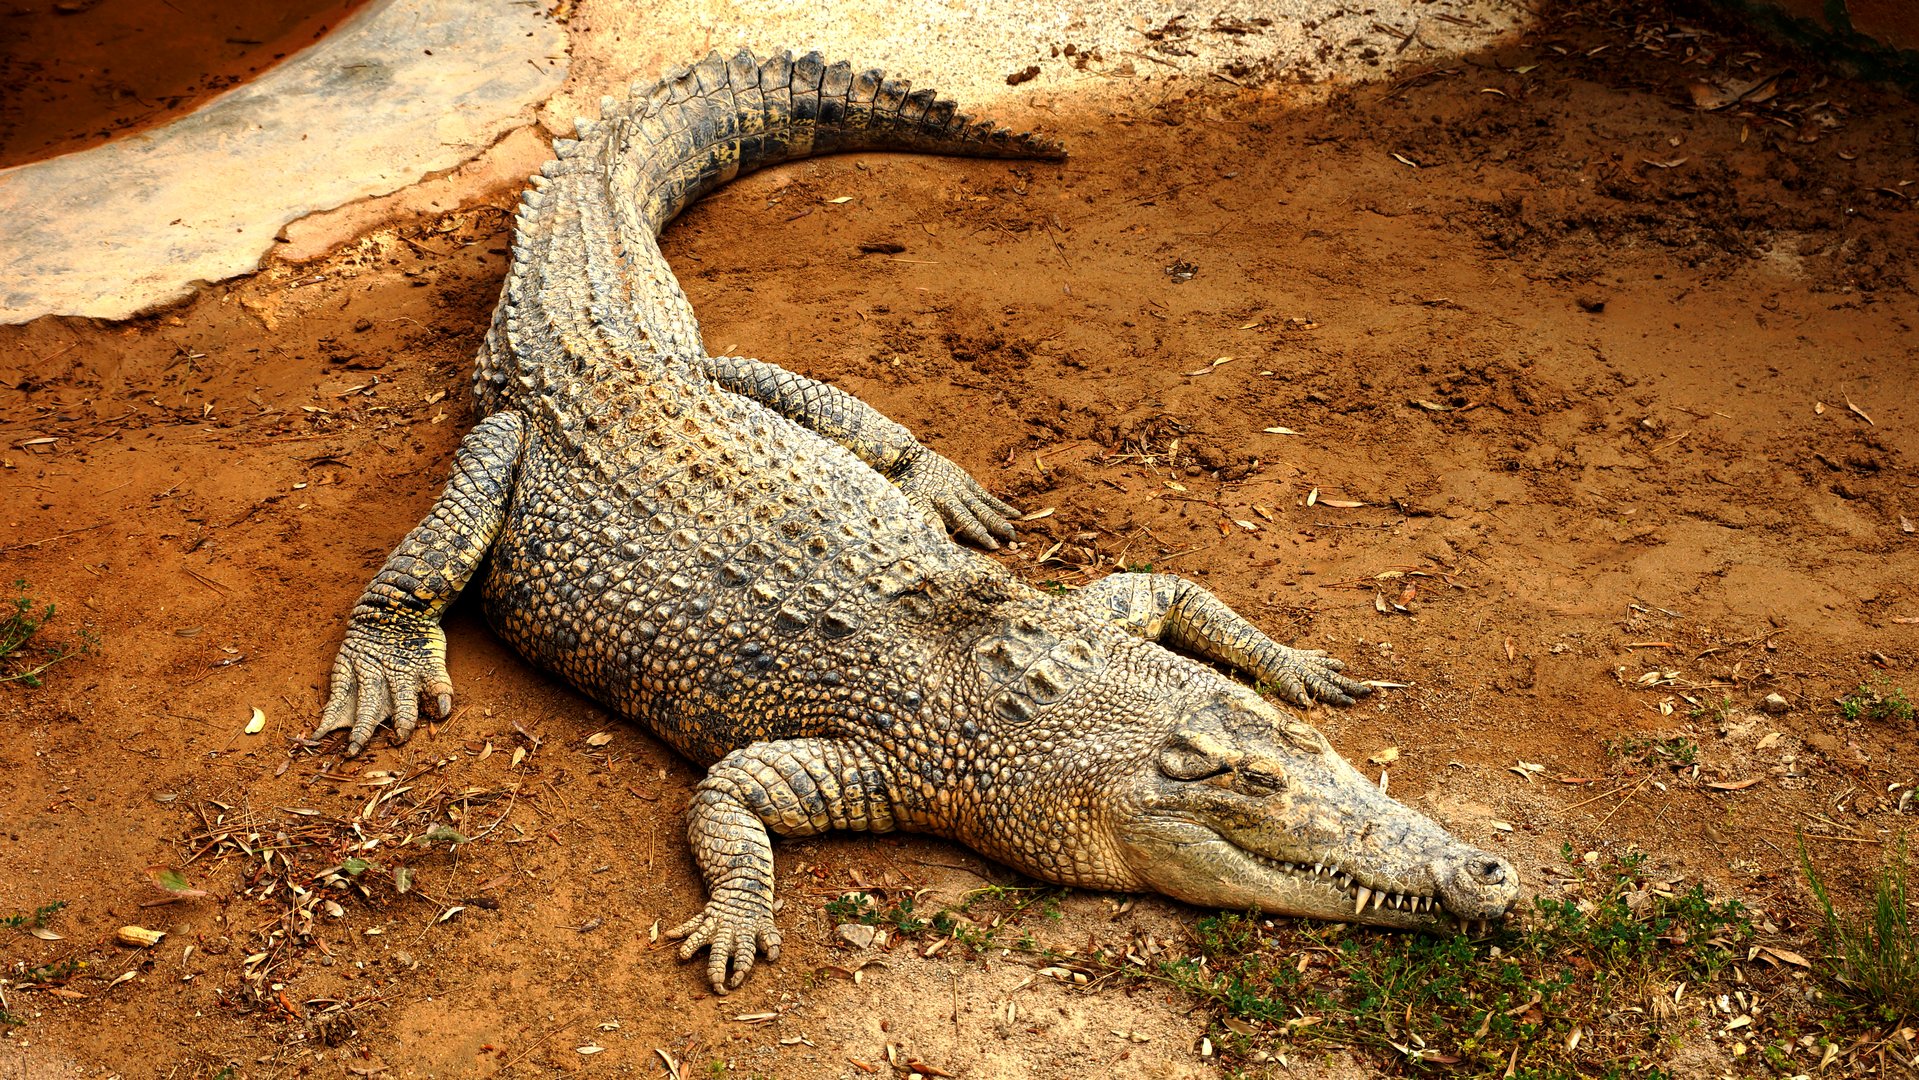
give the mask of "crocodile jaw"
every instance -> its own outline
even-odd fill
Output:
[[[1368,859],[1327,855],[1312,860],[1302,851],[1289,858],[1264,855],[1242,846],[1199,823],[1166,819],[1148,826],[1142,821],[1120,837],[1129,864],[1155,890],[1199,906],[1337,921],[1432,933],[1473,932],[1504,918],[1519,893],[1518,876],[1505,860],[1454,841],[1448,850],[1418,853],[1410,859],[1394,858],[1390,867]],[[1486,881],[1488,867],[1496,881]]]
[[[1426,816],[1393,799],[1351,767],[1316,730],[1239,686],[1218,689],[1180,704],[1181,716],[1155,762],[1142,762],[1110,806],[1113,841],[1129,870],[1152,889],[1200,905],[1443,933],[1504,918],[1520,896],[1519,875],[1507,860],[1459,841]]]

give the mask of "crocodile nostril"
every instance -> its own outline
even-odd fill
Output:
[[[1500,860],[1488,859],[1481,862],[1477,868],[1477,876],[1482,883],[1489,885],[1497,885],[1505,882],[1507,875],[1505,864]]]

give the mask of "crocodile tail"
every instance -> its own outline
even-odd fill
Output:
[[[1060,160],[1065,152],[1058,143],[1030,133],[1017,133],[959,112],[954,103],[875,69],[856,72],[847,61],[827,65],[817,51],[796,58],[785,50],[762,60],[744,49],[728,59],[716,51],[690,68],[675,72],[650,88],[637,89],[625,103],[603,99],[603,120],[581,124],[582,140],[598,141],[609,156],[602,163],[631,182],[645,218],[656,233],[685,207],[737,175],[783,161],[843,151],[896,150],[980,157]]]

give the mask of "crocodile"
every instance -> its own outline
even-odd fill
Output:
[[[853,395],[754,358],[710,355],[656,237],[680,210],[733,176],[782,161],[836,151],[896,151],[1059,160],[1058,143],[971,118],[928,90],[813,53],[705,57],[700,63],[601,104],[522,193],[510,269],[475,363],[475,426],[460,442],[444,492],[381,568],[351,613],[313,740],[346,731],[345,756],[359,755],[384,723],[404,743],[427,709],[444,718],[453,704],[441,615],[476,576],[487,621],[516,650],[706,768],[687,810],[687,837],[709,901],[673,934],[684,960],[708,949],[707,980],[722,995],[780,950],[771,837],[901,829],[947,837],[1040,880],[1095,890],[1155,891],[1196,905],[1435,931],[1480,929],[1512,908],[1521,884],[1508,860],[1460,841],[1359,774],[1319,732],[1257,690],[1263,686],[1291,705],[1348,704],[1368,690],[1325,653],[1280,645],[1199,584],[1165,573],[1119,572],[1061,596],[1035,588],[980,551],[1013,539],[1017,510]]]

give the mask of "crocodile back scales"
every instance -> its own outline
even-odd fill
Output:
[[[521,651],[625,716],[641,721],[694,760],[708,763],[751,738],[854,732],[884,748],[895,738],[926,744],[920,714],[950,715],[963,688],[928,674],[954,646],[952,633],[1031,593],[996,564],[964,550],[912,508],[897,488],[842,447],[752,401],[719,389],[701,373],[698,323],[656,244],[657,231],[684,206],[731,177],[766,164],[835,150],[900,149],[989,156],[1058,157],[1057,146],[962,117],[951,104],[873,72],[782,53],[760,62],[746,53],[709,59],[621,102],[606,100],[602,120],[581,125],[582,139],[562,142],[520,207],[512,268],[477,367],[476,394],[483,414],[510,408],[526,416],[529,432],[510,506],[481,590],[490,622]]]

